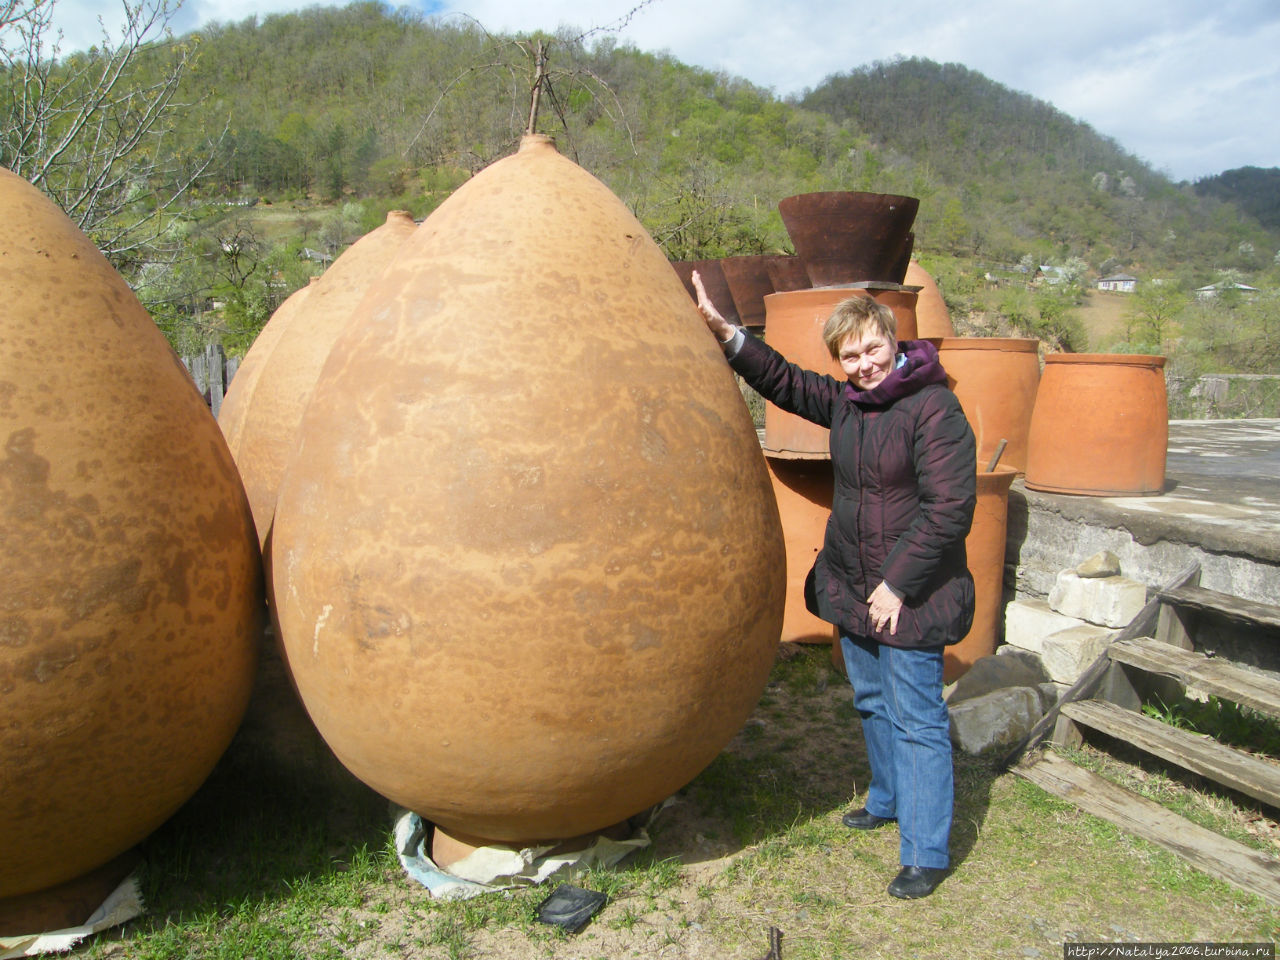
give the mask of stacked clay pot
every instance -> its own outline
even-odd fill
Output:
[[[923,338],[942,338],[955,336],[948,308],[936,283],[930,274],[916,260],[911,260],[906,269],[904,285],[918,288],[915,310],[918,337]]]
[[[384,224],[358,240],[335,260],[288,315],[258,373],[244,418],[235,457],[248,495],[260,543],[265,547],[274,515],[276,495],[287,464],[296,444],[302,415],[316,381],[333,344],[346,325],[353,310],[417,226],[406,211],[390,211]]]
[[[62,885],[116,858],[149,834],[194,793],[228,746],[248,702],[261,628],[261,573],[247,503],[230,454],[213,418],[183,367],[127,285],[89,240],[38,190],[7,171],[0,171],[0,423],[5,450],[0,465],[0,571],[4,601],[0,643],[0,900]]]
[[[1052,354],[1047,356],[1030,424],[1025,484],[1029,488],[1048,492],[1102,496],[1147,496],[1163,494],[1168,440],[1168,412],[1163,356],[1104,354]]]
[[[303,416],[300,445],[280,487],[273,536],[272,606],[292,677],[317,728],[341,761],[368,785],[455,835],[514,843],[575,836],[611,825],[658,802],[691,780],[740,729],[768,678],[781,625],[785,574],[781,529],[754,429],[732,377],[676,274],[639,223],[604,185],[558,153],[548,137],[533,136],[461,187],[411,236],[334,345]]]

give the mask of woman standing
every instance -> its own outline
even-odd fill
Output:
[[[953,782],[948,712],[942,697],[943,647],[958,642],[971,628],[975,589],[966,565],[965,544],[976,502],[975,437],[947,381],[934,347],[926,341],[896,342],[893,312],[867,297],[854,296],[840,303],[824,325],[823,340],[848,382],[802,369],[722,317],[706,295],[699,275],[693,275],[698,307],[736,372],[779,408],[828,428],[834,481],[832,511],[821,550],[805,586],[809,611],[836,625],[868,752],[872,776],[864,807],[844,814],[844,825],[865,831],[898,821],[902,869],[887,888],[892,896],[909,899],[930,895],[948,872]]]

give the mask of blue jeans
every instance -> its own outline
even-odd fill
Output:
[[[872,773],[865,808],[879,817],[897,817],[900,833],[900,857],[902,866],[945,868],[949,866],[949,837],[952,820],[954,787],[948,711],[942,697],[943,648],[904,649],[881,644],[869,638],[842,635],[840,641],[856,708],[860,715]]]

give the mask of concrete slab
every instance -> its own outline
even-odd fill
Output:
[[[1154,587],[1166,582],[1194,559],[1201,563],[1203,586],[1264,602],[1280,602],[1280,419],[1170,422],[1165,492],[1162,496],[1117,498],[1060,495],[1028,490],[1019,479],[1010,494],[1008,565],[1013,568],[1014,596],[1047,597],[1060,570],[1070,568],[1099,550],[1110,549],[1120,557],[1124,575]]]

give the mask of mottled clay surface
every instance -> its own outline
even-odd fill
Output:
[[[6,171],[0,171],[0,439],[0,603],[0,898],[40,889],[93,870],[145,837],[192,794],[225,750],[243,713],[252,681],[261,604],[260,565],[244,495],[222,435],[180,363],[126,285],[89,241],[38,190]]]
[[[916,261],[912,260],[907,266],[903,283],[907,285],[920,287],[915,309],[917,328],[917,336],[921,338],[955,337],[949,311],[938,287],[931,275]]]
[[[998,464],[1023,472],[1026,468],[1029,433],[1040,377],[1040,363],[1037,340],[1026,338],[992,338],[961,337],[933,339],[951,388],[958,398],[975,435],[978,468],[987,469],[1002,440],[1007,441]]]
[[[300,307],[319,278],[313,277],[308,285],[294,292],[278,307],[256,338],[237,369],[219,410],[218,422],[233,458],[239,461],[240,447],[246,422],[260,378],[270,356],[285,331],[299,312]]]
[[[407,237],[417,228],[411,216],[403,211],[391,211],[384,224],[370,232],[342,253],[309,289],[266,358],[248,406],[236,459],[247,493],[261,544],[265,542],[272,522],[279,485],[295,447],[303,412],[328,354],[367,290],[376,282]]]
[[[672,794],[710,762],[746,720],[772,665],[781,625],[785,576],[782,536],[769,480],[745,406],[717,346],[662,253],[617,198],[540,136],[464,185],[419,228],[334,348],[303,419],[300,449],[281,486],[274,533],[273,602],[289,664],[308,712],[338,757],[370,786],[455,833],[509,841],[566,838],[613,824]]]

